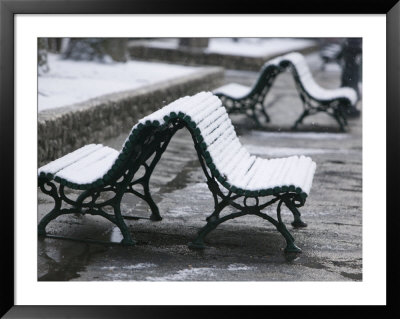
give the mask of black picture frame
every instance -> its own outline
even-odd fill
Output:
[[[1,222],[2,226],[1,237],[2,247],[1,264],[1,302],[0,315],[10,318],[124,318],[132,317],[143,318],[174,316],[217,316],[226,315],[228,310],[243,316],[250,310],[264,311],[264,315],[271,315],[271,311],[277,314],[312,315],[320,311],[327,311],[326,307],[318,307],[311,313],[308,307],[293,306],[289,307],[271,307],[267,310],[259,307],[235,307],[228,309],[224,307],[198,307],[140,306],[14,306],[14,200],[15,172],[14,139],[14,20],[16,14],[150,14],[229,14],[233,13],[256,14],[372,14],[385,14],[387,22],[386,38],[387,42],[387,106],[386,132],[387,160],[386,174],[387,178],[387,214],[387,306],[375,307],[347,307],[343,306],[329,307],[329,315],[343,315],[347,317],[360,315],[360,311],[385,317],[392,317],[397,313],[395,292],[400,279],[395,274],[395,258],[398,247],[398,240],[394,235],[397,220],[396,189],[394,185],[398,183],[399,143],[400,130],[399,113],[400,100],[399,77],[400,38],[399,33],[400,4],[398,0],[384,1],[340,1],[276,1],[269,3],[247,1],[241,5],[205,0],[200,2],[182,1],[140,0],[135,1],[115,0],[86,0],[82,1],[66,0],[41,1],[37,0],[0,0],[1,39],[0,54],[1,63],[0,82],[0,178],[2,186],[1,197]],[[378,111],[384,106],[376,106]]]

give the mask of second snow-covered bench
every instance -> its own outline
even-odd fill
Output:
[[[309,157],[295,156],[278,159],[265,159],[252,156],[240,142],[225,109],[222,105],[220,99],[209,92],[203,92],[194,96],[181,98],[146,117],[133,127],[120,152],[102,145],[87,145],[38,169],[39,186],[42,192],[52,197],[56,203],[53,209],[43,217],[38,226],[39,235],[46,235],[46,226],[52,220],[63,214],[90,214],[104,217],[118,226],[123,236],[122,244],[132,245],[135,243],[125,223],[121,210],[121,200],[124,194],[131,193],[147,202],[152,212],[150,219],[161,220],[160,213],[150,193],[149,182],[152,173],[174,133],[185,126],[191,133],[198,157],[214,200],[214,212],[207,217],[207,223],[199,232],[197,237],[189,246],[203,249],[205,236],[222,222],[245,215],[255,215],[267,220],[273,224],[286,240],[286,252],[300,252],[281,218],[281,206],[283,202],[293,214],[295,227],[305,227],[297,208],[303,206],[310,190],[316,165]],[[277,219],[272,217],[261,210],[277,202]],[[79,191],[80,195],[73,199],[65,194],[66,187]],[[229,205],[238,211],[220,217],[220,212]],[[144,173],[138,177],[140,167],[144,167]],[[137,191],[136,185],[141,185],[142,191]]]
[[[235,83],[230,83],[214,90],[214,92],[222,101],[229,113],[243,113],[248,115],[255,121],[257,125],[261,125],[259,117],[264,117],[266,122],[270,122],[270,118],[265,109],[264,101],[277,75],[287,69],[291,70],[294,77],[296,87],[302,101],[304,109],[303,112],[295,122],[293,126],[295,130],[305,117],[321,112],[325,112],[336,120],[341,130],[344,131],[347,124],[346,115],[346,110],[350,109],[357,101],[357,93],[351,88],[347,87],[343,87],[335,89],[326,89],[317,84],[313,78],[312,74],[303,55],[297,52],[293,52],[273,59],[265,63],[262,68],[259,76],[253,87],[249,87]]]

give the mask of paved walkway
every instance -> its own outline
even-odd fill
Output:
[[[303,252],[294,258],[288,258],[282,251],[285,245],[283,237],[268,222],[256,217],[242,217],[222,224],[206,238],[207,249],[201,252],[189,250],[186,244],[195,238],[197,230],[202,227],[213,208],[212,196],[207,187],[189,133],[182,130],[175,135],[153,174],[151,188],[163,218],[162,222],[151,222],[147,220],[127,221],[130,231],[139,243],[134,247],[109,246],[50,239],[39,239],[38,279],[43,281],[60,280],[93,281],[135,280],[142,281],[165,281],[169,280],[200,281],[362,281],[362,158],[361,119],[351,120],[349,133],[337,133],[335,121],[323,114],[307,119],[304,132],[289,132],[289,128],[301,110],[301,103],[295,91],[293,80],[288,74],[280,75],[267,100],[270,105],[269,112],[273,122],[263,130],[252,130],[248,119],[241,116],[233,116],[241,142],[253,153],[266,158],[286,156],[300,153],[311,156],[318,166],[310,196],[301,211],[303,218],[308,224],[308,228],[294,229],[290,226],[291,214],[284,209],[282,216]],[[92,216],[65,216],[50,223],[48,227],[49,232],[72,236],[118,241],[121,237],[119,231],[108,222]],[[338,71],[318,71],[318,56],[312,55],[307,58],[313,65],[317,81],[326,87],[338,87],[340,75]],[[147,206],[134,197],[125,197],[122,210],[137,216],[150,216]],[[226,82],[234,81],[251,85],[257,76],[256,72],[227,71]],[[39,218],[52,207],[52,202],[39,192]],[[119,149],[128,133],[102,143]],[[274,206],[270,212],[274,217],[275,210]]]

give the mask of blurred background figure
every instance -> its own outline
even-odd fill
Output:
[[[351,87],[356,91],[358,100],[360,100],[361,96],[360,92],[362,63],[362,38],[347,38],[344,42],[342,52],[343,67],[341,79],[341,87]],[[360,111],[355,107],[354,107],[347,112],[348,117],[356,117],[360,115]]]
[[[46,38],[38,38],[38,55],[37,59],[38,63],[38,75],[40,75],[49,72],[48,59],[47,53],[48,49],[48,42]]]
[[[81,60],[107,62],[126,62],[128,58],[127,46],[128,40],[127,38],[70,38],[63,53],[64,59]]]
[[[325,70],[327,64],[331,64],[332,63],[337,64],[341,66],[342,59],[343,45],[343,39],[341,38],[323,38],[325,39],[321,39],[321,48],[319,54],[322,61],[321,70]]]

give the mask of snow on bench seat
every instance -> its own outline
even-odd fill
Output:
[[[86,184],[91,183],[102,177],[110,169],[112,165],[115,161],[118,156],[119,152],[104,145],[103,147],[83,158],[77,162],[71,165],[64,168],[55,175],[62,179],[64,179],[76,184]]]
[[[77,150],[40,168],[39,175],[66,183],[70,187],[80,188],[83,184],[88,185],[92,183],[99,185],[105,182],[115,174],[116,168],[126,159],[134,144],[138,142],[137,137],[144,127],[152,127],[159,129],[168,126],[168,121],[179,118],[184,121],[192,131],[204,153],[205,160],[212,173],[223,186],[235,193],[255,196],[275,194],[289,191],[299,193],[303,197],[307,197],[311,187],[316,165],[309,157],[300,156],[278,159],[264,159],[251,155],[239,140],[229,117],[219,98],[209,92],[202,92],[192,96],[179,99],[140,120],[134,127],[125,142],[120,152],[104,146],[91,144]]]
[[[109,147],[98,144],[91,144],[82,147],[77,150],[62,157],[44,166],[39,169],[39,176],[46,176],[54,179],[57,181],[63,181],[67,183],[80,184],[78,185],[90,184],[103,177],[108,172],[118,156],[119,152]]]
[[[42,174],[47,174],[54,175],[63,168],[76,162],[98,149],[102,146],[98,144],[91,144],[85,146],[58,159],[45,165],[39,169],[38,173],[44,175]]]
[[[229,83],[218,88],[213,91],[216,93],[221,93],[237,99],[245,97],[251,91],[251,87],[243,85],[236,83],[232,82],[234,83]]]

